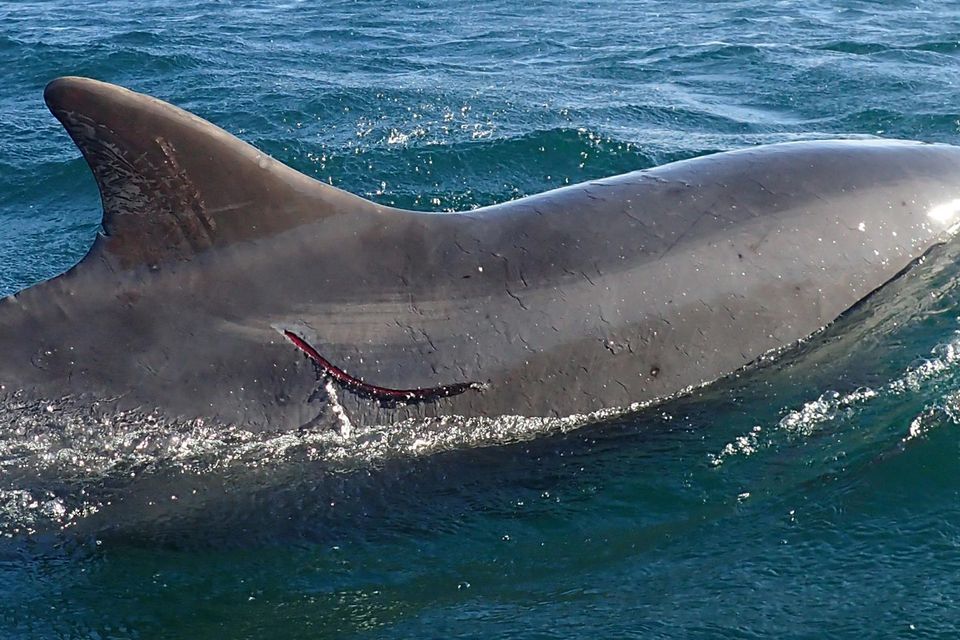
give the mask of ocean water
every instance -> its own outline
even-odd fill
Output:
[[[105,424],[76,422],[4,425],[0,433],[0,638],[957,638],[960,630],[960,250],[943,251],[784,357],[664,405],[612,419],[451,425],[449,432],[422,437],[415,424],[341,437],[331,430],[264,437],[187,426],[172,433],[136,416]],[[101,214],[96,187],[80,155],[42,103],[43,85],[57,75],[86,75],[152,94],[195,112],[311,176],[387,204],[439,212],[480,206],[568,184],[722,150],[795,139],[883,136],[960,144],[960,3],[949,1],[676,2],[387,0],[381,2],[107,1],[92,7],[47,0],[0,2],[0,292],[11,293],[64,271],[85,254]]]

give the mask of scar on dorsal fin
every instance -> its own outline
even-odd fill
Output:
[[[334,215],[388,209],[313,179],[277,161],[216,126],[168,103],[110,84],[85,78],[65,77],[50,82],[43,95],[50,110],[60,120],[88,162],[98,184],[103,206],[103,237],[92,250],[121,268],[187,259],[207,249],[275,234]]]

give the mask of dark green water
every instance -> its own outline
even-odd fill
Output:
[[[960,630],[960,264],[955,252],[939,255],[785,358],[662,407],[600,424],[492,424],[424,442],[413,432],[374,431],[346,443],[330,432],[258,438],[237,431],[164,433],[146,424],[23,424],[0,431],[0,638],[756,638],[956,638]],[[157,95],[211,120],[301,171],[387,204],[441,211],[479,206],[571,183],[725,149],[800,138],[879,135],[960,144],[960,4],[953,2],[528,2],[182,2],[105,2],[93,9],[53,0],[0,3],[0,293],[11,293],[64,270],[84,255],[101,215],[96,188],[79,154],[41,103],[43,84],[61,74],[87,75]]]

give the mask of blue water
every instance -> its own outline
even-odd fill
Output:
[[[360,443],[341,443],[335,434],[292,434],[263,440],[238,431],[163,433],[146,424],[0,424],[0,638],[822,638],[956,638],[960,630],[960,262],[948,251],[780,360],[655,409],[595,425],[512,425],[423,443],[403,433],[376,432]],[[389,1],[377,2],[103,2],[92,8],[50,0],[0,3],[0,295],[58,274],[81,258],[96,233],[100,212],[96,187],[77,151],[41,102],[43,85],[57,75],[85,75],[125,85],[190,109],[309,175],[387,204],[438,211],[476,207],[567,184],[721,150],[801,138],[885,136],[960,144],[960,2],[538,2]]]

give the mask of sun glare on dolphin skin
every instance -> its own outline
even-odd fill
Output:
[[[935,206],[928,210],[927,217],[932,221],[941,226],[951,235],[956,233],[960,228],[960,199],[953,199]]]

